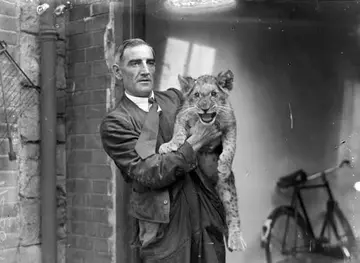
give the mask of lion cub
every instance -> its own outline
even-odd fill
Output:
[[[222,143],[222,151],[219,157],[216,176],[217,178],[216,189],[225,209],[228,229],[227,245],[230,251],[235,251],[244,250],[246,245],[242,237],[238,207],[237,193],[235,185],[235,179],[232,170],[232,163],[234,158],[236,146],[236,121],[234,113],[228,97],[233,85],[233,73],[229,70],[224,73],[220,73],[217,77],[209,75],[204,75],[194,79],[190,77],[184,77],[180,75],[178,77],[185,100],[183,105],[176,117],[173,136],[172,140],[160,146],[159,153],[165,153],[177,150],[185,141],[190,136],[191,130],[195,123],[199,121],[206,125],[217,125],[220,129],[222,133],[221,139]],[[204,162],[207,153],[199,153],[200,167],[207,176],[211,176]]]

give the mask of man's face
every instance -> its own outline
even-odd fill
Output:
[[[152,51],[150,47],[146,45],[138,45],[140,46],[130,47],[125,49],[123,56],[120,67],[116,67],[117,65],[114,66],[114,72],[117,77],[123,81],[124,87],[125,89],[130,95],[142,97],[148,97],[153,89],[154,76],[155,68],[155,62],[154,57]]]

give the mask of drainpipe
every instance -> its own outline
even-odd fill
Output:
[[[41,188],[41,225],[42,259],[42,263],[57,263],[57,218],[56,185],[56,114],[57,110],[56,105],[56,47],[57,33],[55,27],[55,19],[54,12],[56,0],[48,0],[43,2],[43,7],[46,3],[48,8],[40,15],[38,11],[40,18],[41,63],[40,69],[41,74],[40,123],[40,136],[41,140],[40,149],[41,164],[40,168]]]

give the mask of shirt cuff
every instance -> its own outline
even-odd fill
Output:
[[[186,140],[183,145],[178,149],[178,152],[182,154],[185,159],[187,165],[185,169],[185,172],[188,172],[195,169],[197,166],[197,158],[196,154],[191,146]]]

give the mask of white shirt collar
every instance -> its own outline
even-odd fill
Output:
[[[138,97],[131,95],[125,91],[125,95],[138,106],[138,107],[146,112],[149,112],[149,107],[150,109],[151,104],[149,104],[148,99],[150,98],[154,98],[154,92],[152,91],[149,97]],[[162,110],[161,109],[159,105],[158,112]]]

